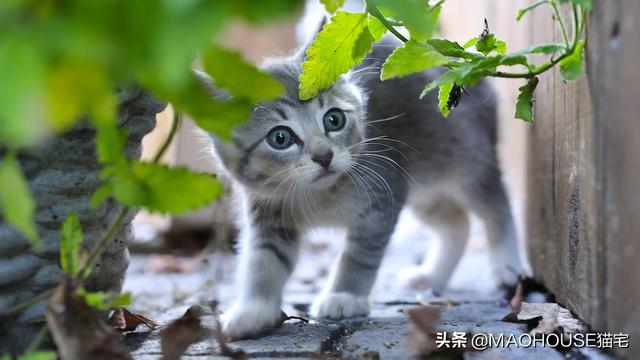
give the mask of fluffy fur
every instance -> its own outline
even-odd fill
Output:
[[[407,284],[417,288],[444,287],[464,251],[469,229],[468,213],[472,211],[480,217],[486,227],[493,271],[500,282],[513,284],[522,269],[518,254],[515,228],[496,157],[496,121],[495,96],[487,83],[482,81],[465,96],[447,120],[438,113],[436,93],[419,100],[422,88],[442,71],[429,71],[383,82],[379,82],[379,67],[395,45],[384,43],[376,46],[363,64],[312,100],[298,101],[297,91],[302,59],[301,55],[270,61],[262,67],[284,84],[287,91],[283,98],[257,106],[250,121],[235,131],[232,144],[214,140],[215,152],[224,173],[231,180],[238,203],[242,245],[239,273],[239,292],[236,304],[223,315],[224,332],[233,339],[257,335],[278,323],[284,285],[296,263],[301,234],[313,227],[327,225],[349,229],[346,246],[339,258],[329,283],[312,307],[313,317],[337,319],[368,314],[370,291],[387,244],[402,208],[408,206],[441,237],[422,265],[400,274]],[[286,127],[295,137],[291,145],[283,149],[275,149],[267,139],[275,127]],[[330,109],[340,109],[345,115],[344,129],[327,131],[326,118]],[[276,141],[287,137],[280,133]]]

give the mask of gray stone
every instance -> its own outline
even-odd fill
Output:
[[[99,239],[108,225],[122,208],[112,200],[106,200],[97,210],[90,210],[88,205],[93,194],[100,184],[99,175],[101,168],[97,160],[94,141],[95,131],[88,122],[82,121],[64,134],[49,139],[35,149],[20,154],[19,159],[37,205],[35,221],[44,246],[38,253],[33,253],[24,238],[4,222],[0,223],[0,314],[12,307],[55,285],[62,275],[59,266],[59,229],[70,212],[77,211],[85,238],[84,246],[89,248]],[[133,88],[120,91],[119,125],[129,132],[125,154],[130,158],[138,158],[141,153],[141,138],[155,127],[155,115],[166,106],[138,88]],[[134,215],[130,215],[116,237],[107,247],[93,270],[86,287],[90,290],[120,291],[129,259],[127,244],[132,237],[130,223]],[[0,354],[7,352],[17,352],[26,347],[43,322],[44,302],[11,319],[4,319],[0,323]]]

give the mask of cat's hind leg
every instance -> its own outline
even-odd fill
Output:
[[[464,252],[469,234],[469,219],[466,210],[452,199],[444,195],[439,195],[433,199],[426,196],[416,195],[410,205],[415,214],[426,224],[432,228],[438,236],[432,243],[423,262],[418,266],[400,271],[399,277],[404,286],[415,289],[422,289],[431,288],[442,289],[446,287],[447,283]]]

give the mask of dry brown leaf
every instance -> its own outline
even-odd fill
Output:
[[[132,312],[125,308],[120,308],[115,310],[109,319],[107,323],[113,328],[121,332],[127,332],[136,330],[138,326],[143,324],[147,326],[152,329],[156,328],[158,324],[154,321],[143,316]]]
[[[565,309],[556,303],[532,303],[522,302],[521,310],[517,315],[517,321],[527,321],[539,318],[538,324],[530,333],[548,333],[552,332],[561,327],[564,333],[578,333],[586,331],[586,326],[579,320],[574,318],[569,310]],[[552,325],[554,329],[550,329]]]
[[[421,355],[424,356],[431,354],[436,348],[434,329],[434,327],[440,317],[440,309],[434,306],[424,306],[411,309],[407,312],[413,326],[412,327],[407,335],[407,345]]]
[[[179,360],[188,347],[192,344],[205,339],[211,335],[211,331],[203,326],[200,318],[208,313],[206,309],[198,305],[194,305],[188,309],[182,317],[173,321],[165,328],[160,331],[161,343],[161,347],[163,355],[162,359],[167,360]]]
[[[78,282],[67,278],[55,291],[48,305],[46,316],[47,323],[57,347],[61,358],[65,360],[82,360],[86,359],[99,360],[115,360],[132,359],[129,350],[122,340],[119,334],[112,330],[103,320],[103,314],[86,304],[85,299],[77,295]]]

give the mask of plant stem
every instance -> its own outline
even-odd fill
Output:
[[[568,34],[563,20],[561,16],[556,2],[554,1],[553,1],[549,3],[552,6],[556,19],[560,26],[566,47],[569,48],[570,46]]]
[[[410,41],[405,37],[393,27],[393,26],[385,17],[376,6],[368,6],[367,11],[373,16],[382,22],[388,30],[400,40],[404,42]]]
[[[40,302],[45,300],[50,297],[53,293],[55,289],[50,289],[33,297],[27,300],[16,305],[9,309],[3,314],[0,317],[9,316],[17,314],[26,309]]]
[[[181,121],[181,114],[174,108],[173,120],[172,125],[170,131],[166,140],[153,158],[152,162],[157,163],[162,157],[168,149],[171,144],[174,137]]]
[[[44,340],[48,332],[48,327],[46,323],[42,325],[42,326],[37,333],[35,338],[32,341],[25,353],[30,353],[36,351],[40,346]]]
[[[123,207],[118,214],[115,219],[111,222],[106,231],[99,241],[95,244],[83,266],[79,272],[80,276],[83,280],[90,274],[90,270],[93,266],[95,261],[99,257],[106,247],[107,243],[114,237],[128,214],[130,207]]]

